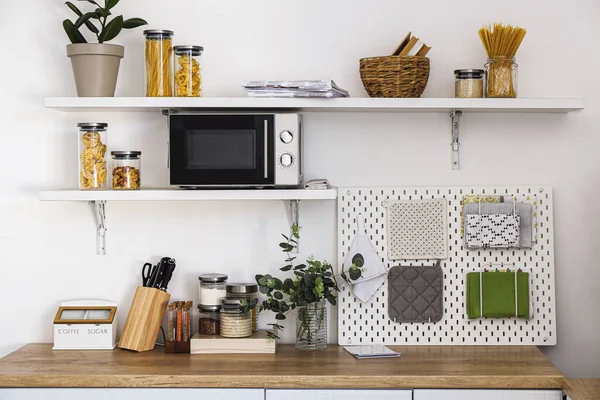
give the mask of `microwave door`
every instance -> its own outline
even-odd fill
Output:
[[[171,124],[171,184],[190,187],[249,186],[271,186],[274,182],[274,169],[273,116],[231,115],[174,115]]]

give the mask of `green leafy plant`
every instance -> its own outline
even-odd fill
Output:
[[[109,16],[112,15],[111,10],[118,4],[120,0],[104,0],[104,6],[93,0],[79,0],[77,1],[90,3],[95,7],[94,11],[84,13],[74,4],[69,1],[65,3],[69,9],[73,11],[78,17],[74,23],[69,19],[63,20],[63,27],[72,44],[88,42],[79,29],[84,25],[96,36],[99,43],[103,43],[113,40],[120,34],[123,29],[133,29],[147,24],[146,20],[139,18],[132,18],[124,20],[123,16],[120,15],[109,20]]]
[[[286,319],[286,314],[299,307],[325,300],[335,306],[337,302],[337,294],[340,289],[338,282],[338,276],[336,276],[330,263],[316,260],[312,256],[307,259],[305,264],[295,264],[296,257],[291,256],[292,251],[297,247],[300,227],[293,225],[290,236],[282,235],[286,241],[278,245],[286,255],[285,265],[279,269],[283,272],[293,272],[293,278],[279,279],[268,274],[264,275],[256,275],[256,281],[259,286],[259,291],[268,297],[260,305],[260,311],[268,310],[275,313],[276,323],[268,324],[274,329],[267,332],[269,337],[278,339],[277,331],[284,329],[278,322]],[[362,276],[364,260],[360,266],[354,264],[354,260],[348,276],[343,269],[339,277],[347,283],[351,284]]]

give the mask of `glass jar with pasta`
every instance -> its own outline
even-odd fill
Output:
[[[168,30],[145,30],[144,34],[146,38],[145,49],[145,85],[147,97],[172,97],[173,93],[172,64],[171,65],[172,55],[172,40],[174,33]]]
[[[175,95],[178,97],[199,97],[201,92],[201,76],[199,58],[203,51],[203,46],[186,45],[184,46],[174,46],[174,64],[175,68],[174,79]]]
[[[79,136],[79,186],[83,190],[106,189],[107,185],[107,164],[106,160],[107,142],[107,132],[108,124],[104,123],[78,123]]]
[[[112,161],[112,188],[115,190],[139,190],[141,187],[141,151],[111,151]]]

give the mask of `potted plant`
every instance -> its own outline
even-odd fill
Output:
[[[67,47],[67,54],[71,59],[78,96],[83,97],[114,97],[120,62],[124,55],[124,46],[105,43],[116,38],[123,29],[132,29],[148,24],[145,20],[138,18],[132,18],[125,20],[122,15],[109,19],[112,14],[111,10],[118,4],[119,0],[104,0],[104,6],[93,0],[77,0],[86,2],[94,5],[94,10],[84,13],[70,1],[65,2],[66,6],[78,16],[74,23],[69,19],[63,20],[63,27],[71,42]],[[79,29],[84,26],[96,36],[97,43],[89,43]]]
[[[294,265],[296,257],[291,257],[291,253],[297,246],[299,237],[299,229],[298,225],[292,225],[291,236],[282,235],[286,241],[279,244],[286,256],[286,265],[279,269],[284,272],[293,271],[294,278],[279,279],[270,275],[255,275],[261,293],[267,296],[260,306],[260,311],[267,310],[274,312],[277,322],[268,325],[274,328],[266,333],[272,338],[278,338],[277,331],[284,329],[278,322],[286,319],[289,312],[296,309],[296,348],[302,350],[321,350],[327,348],[327,313],[326,302],[336,306],[337,291],[339,292],[338,278],[345,282],[350,284],[361,277],[363,270],[356,264],[352,264],[348,276],[343,269],[340,275],[336,276],[330,263],[316,260],[312,256],[307,259],[305,264]]]

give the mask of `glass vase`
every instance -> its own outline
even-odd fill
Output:
[[[302,306],[296,307],[296,342],[295,347],[299,350],[322,350],[327,348],[327,308],[324,300]]]
[[[488,98],[517,98],[518,66],[514,57],[506,57],[498,56],[493,58],[490,58],[485,66],[487,78],[487,89],[486,93]]]

